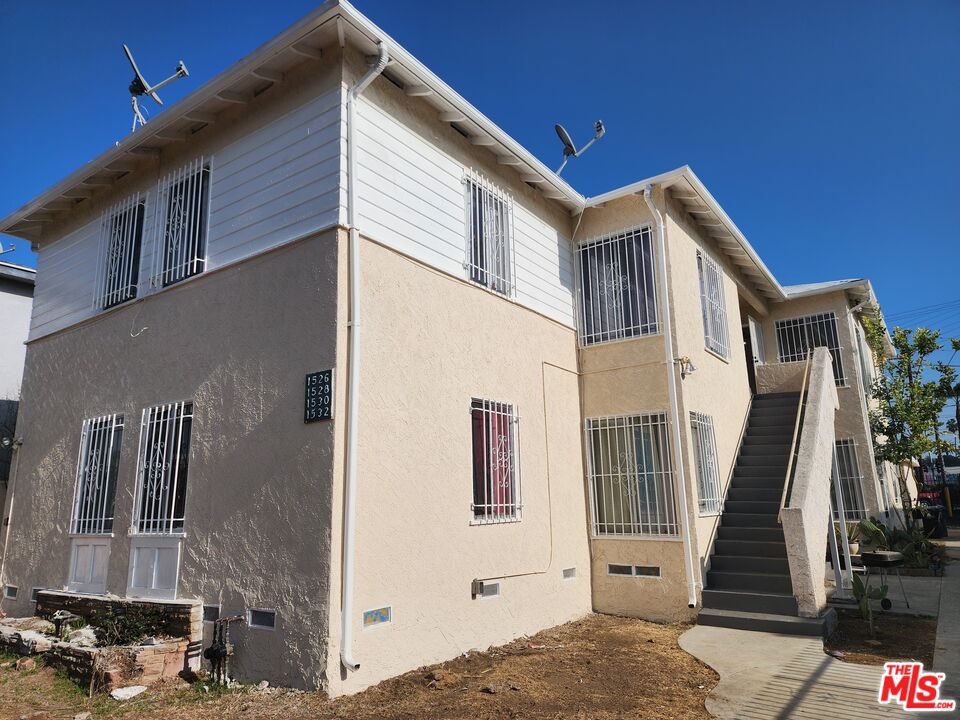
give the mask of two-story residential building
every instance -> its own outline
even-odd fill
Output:
[[[0,223],[0,230],[31,240],[40,257],[23,392],[17,485],[5,508],[10,537],[3,552],[4,611],[25,614],[45,591],[202,603],[206,618],[243,613],[248,622],[234,630],[236,676],[344,694],[408,670],[580,617],[593,609],[661,620],[695,617],[710,586],[726,602],[744,576],[715,565],[752,562],[751,547],[776,556],[768,570],[784,599],[791,597],[787,542],[777,523],[795,419],[798,395],[813,347],[829,348],[839,403],[836,420],[841,475],[864,513],[883,513],[892,505],[874,466],[864,411],[864,356],[857,343],[857,313],[875,300],[867,280],[800,288],[784,287],[688,166],[591,198],[579,194],[345,1],[329,1]],[[745,427],[772,427],[747,463]],[[751,479],[735,500],[727,491],[743,467]]]
[[[5,494],[10,468],[13,442],[16,436],[16,424],[25,354],[25,344],[29,330],[35,274],[35,269],[0,261],[0,499]]]

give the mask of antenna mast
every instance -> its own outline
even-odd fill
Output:
[[[127,58],[134,72],[134,77],[128,88],[131,94],[131,105],[133,113],[131,132],[135,131],[138,126],[143,126],[146,122],[139,105],[138,98],[144,95],[149,95],[158,105],[164,105],[156,91],[178,79],[189,75],[187,68],[182,60],[179,61],[174,74],[154,86],[150,85],[139,70],[131,52],[127,45],[123,43],[123,48]]]

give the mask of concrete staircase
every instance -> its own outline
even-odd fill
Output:
[[[755,396],[721,519],[702,595],[702,608],[698,617],[698,624],[799,635],[823,635],[829,628],[829,617],[815,619],[799,617],[792,586],[783,531],[778,521],[778,516],[798,407],[800,393],[782,393]]]

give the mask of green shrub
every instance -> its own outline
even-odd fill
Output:
[[[158,609],[129,604],[114,607],[98,618],[95,632],[100,646],[137,644],[147,637],[159,634],[163,631],[166,625],[166,619],[163,612]]]

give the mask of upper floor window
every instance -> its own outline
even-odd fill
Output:
[[[698,485],[698,503],[700,515],[716,514],[721,511],[722,499],[713,420],[712,416],[697,412],[691,412],[690,416]]]
[[[620,416],[588,419],[586,429],[588,438],[589,480],[593,510],[593,526],[595,535],[635,535],[676,536],[678,532],[678,519],[669,453],[666,414],[659,413],[650,415]]]
[[[587,345],[627,338],[659,333],[658,310],[651,230],[648,226],[621,232],[584,242],[578,248],[580,317],[580,344]]]
[[[202,272],[205,266],[209,196],[210,171],[209,164],[200,158],[170,174],[160,182],[157,201],[158,221],[158,241],[156,251],[154,284],[165,287]]]
[[[186,488],[193,412],[192,403],[187,401],[144,409],[142,418],[138,470],[138,485],[135,503],[134,532],[147,534],[168,534],[182,532],[184,527]]]
[[[478,522],[499,522],[517,519],[521,508],[519,486],[518,457],[518,419],[511,404],[474,399],[471,404],[472,447],[473,453],[473,498],[472,507],[474,520]]]
[[[513,236],[512,208],[510,199],[504,192],[478,177],[468,177],[464,179],[466,194],[467,268],[470,280],[498,293],[509,296],[513,288]]]
[[[139,193],[130,197],[106,211],[101,219],[100,246],[98,260],[99,275],[95,296],[96,308],[106,309],[135,298],[138,290],[142,238],[144,225],[144,202]]]
[[[123,416],[114,414],[84,421],[81,439],[81,445],[77,470],[71,525],[71,534],[107,534],[113,532],[114,509],[123,427]]]
[[[835,380],[838,387],[846,383],[841,353],[836,315],[832,312],[791,319],[777,320],[775,324],[779,362],[804,361],[811,350],[817,347],[827,347],[832,357]]]
[[[697,255],[702,313],[705,343],[706,348],[724,358],[729,358],[729,337],[727,324],[723,277],[719,265],[709,256],[698,250]]]

